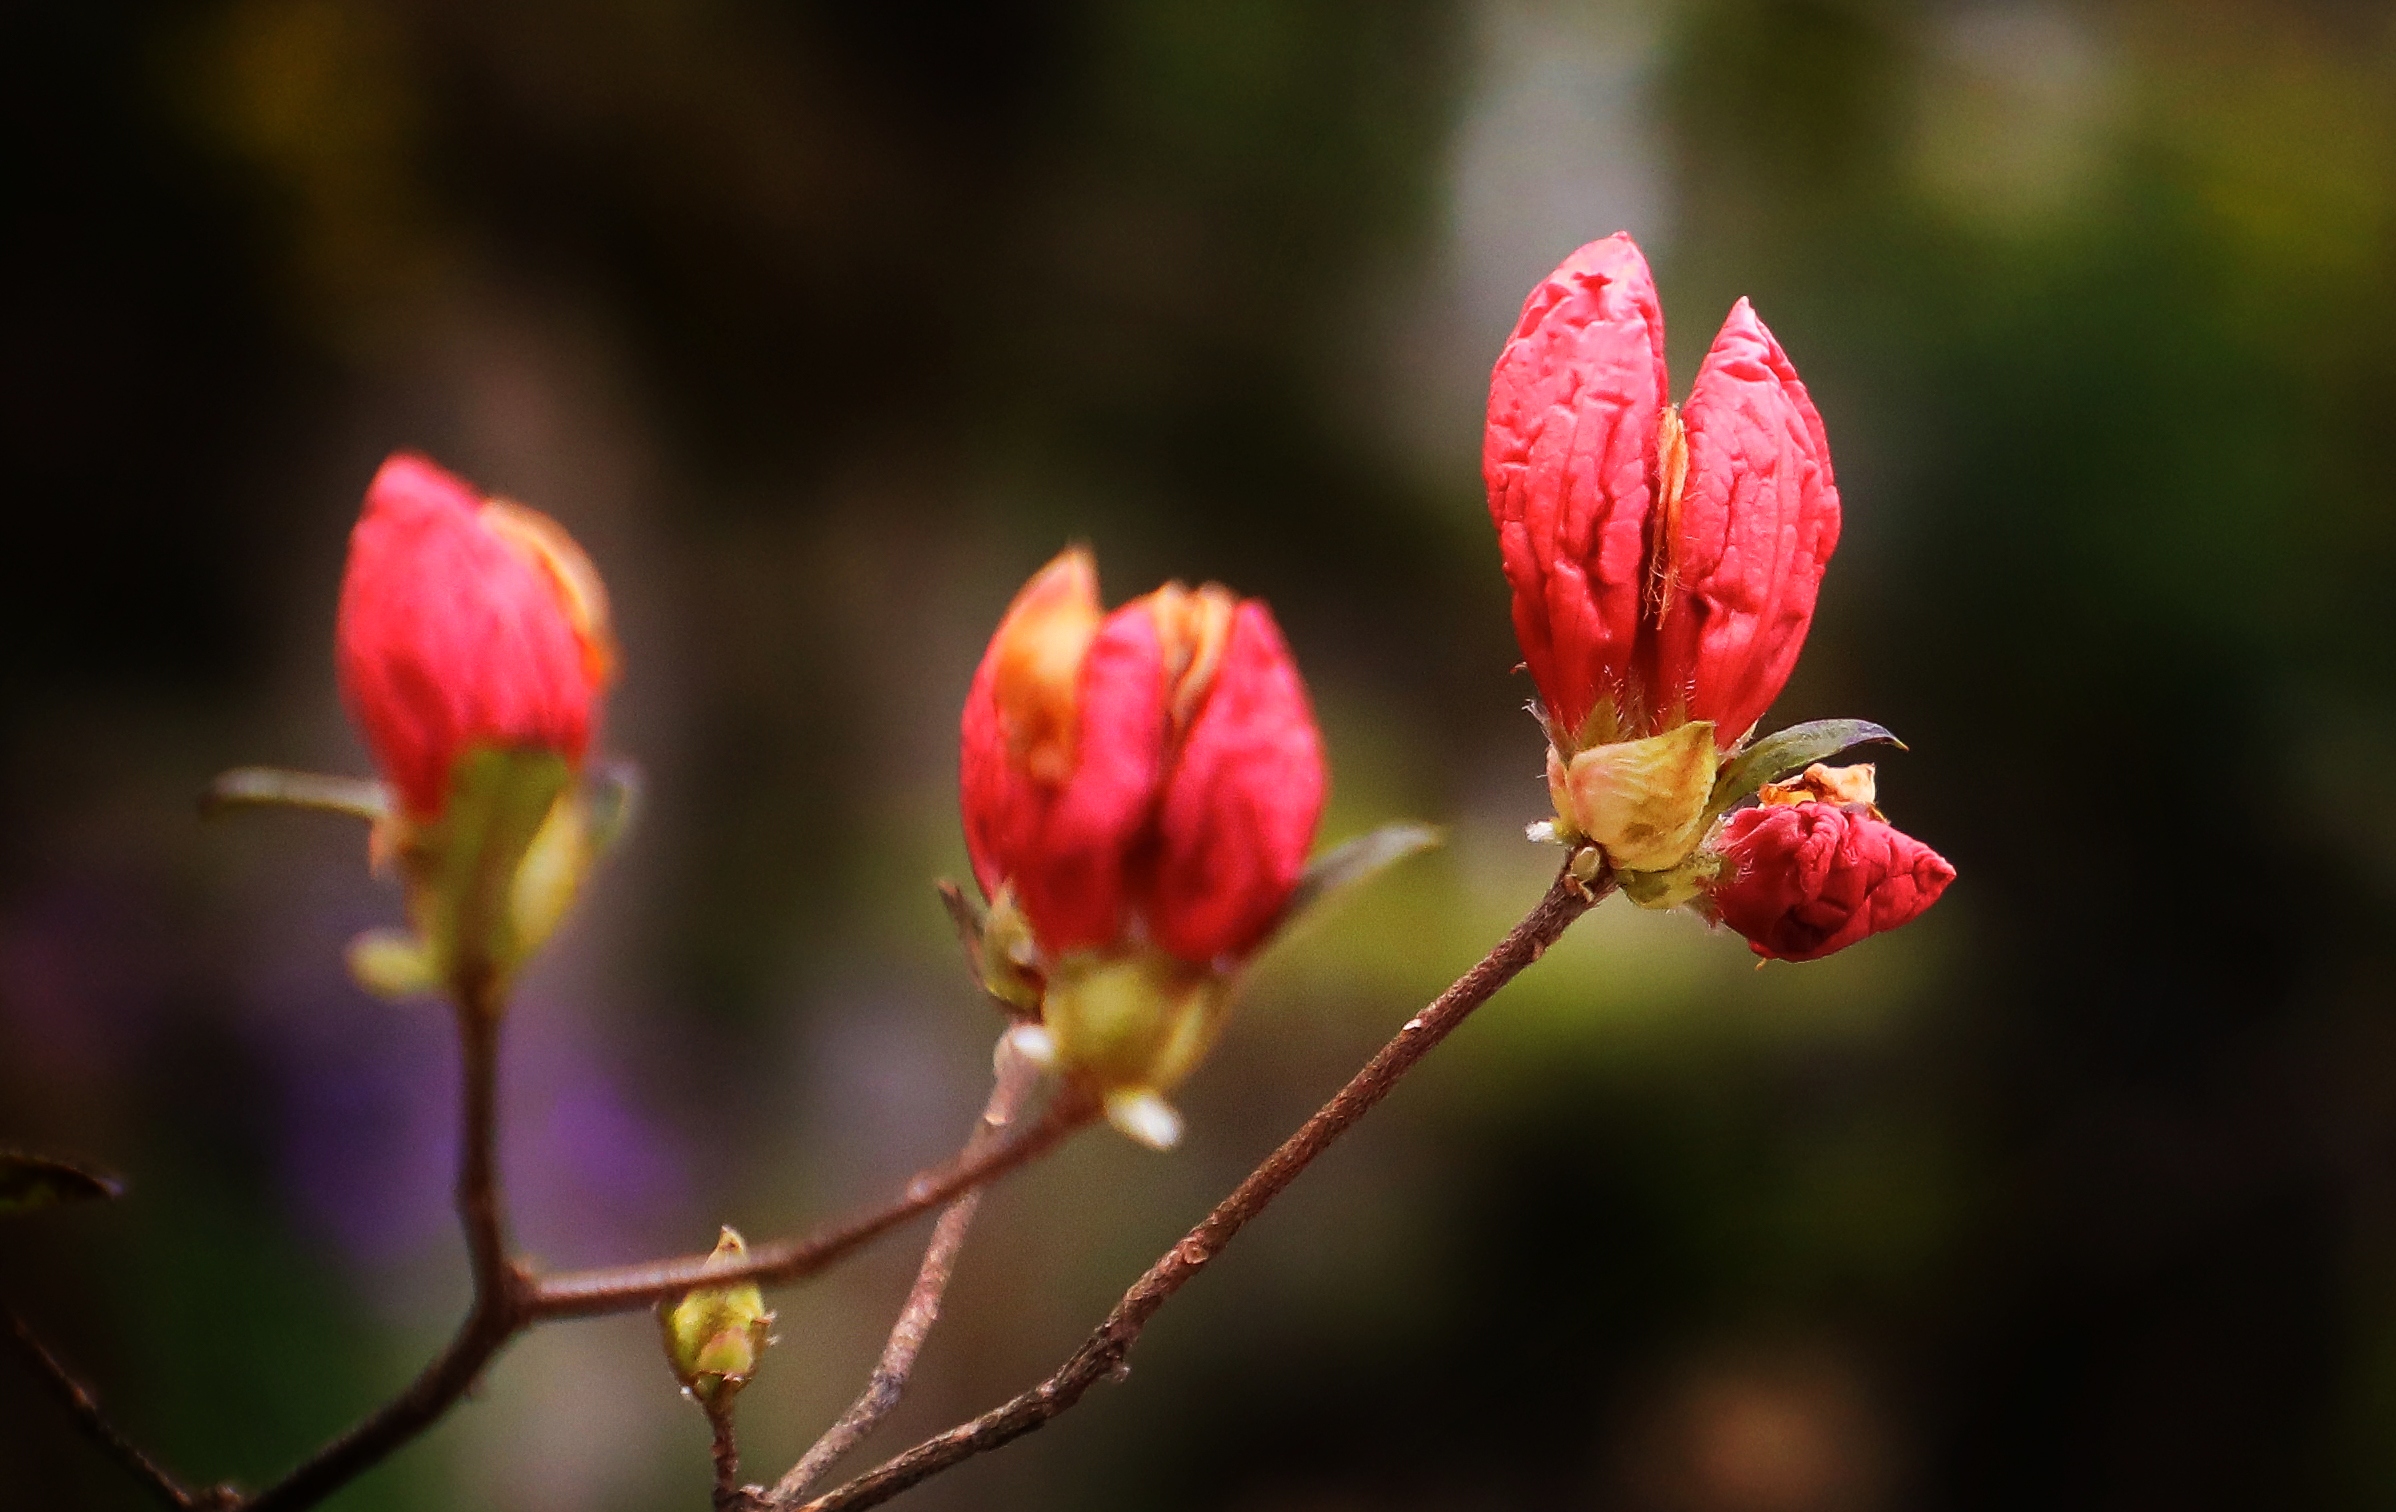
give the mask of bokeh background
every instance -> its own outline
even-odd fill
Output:
[[[1752,294],[1826,412],[1848,513],[1810,648],[1778,717],[1873,716],[1912,743],[1881,763],[1885,804],[1963,878],[1923,923],[1821,965],[1755,971],[1737,939],[1612,903],[1485,1011],[1155,1323],[1129,1378],[1050,1429],[914,1493],[924,1509],[1829,1509],[2385,1507],[2396,1501],[2396,823],[2383,774],[2396,722],[2396,16],[2369,1],[1019,0],[955,9],[918,0],[81,0],[0,10],[0,1141],[87,1156],[130,1176],[126,1200],[0,1230],[0,1286],[188,1476],[261,1483],[402,1382],[448,1331],[464,1289],[446,1190],[456,1076],[440,1011],[370,1001],[344,979],[343,942],[397,910],[352,828],[310,817],[195,818],[203,781],[245,761],[361,770],[333,690],[328,637],[346,528],[379,457],[408,444],[566,521],[610,576],[628,654],[607,743],[649,773],[647,817],[513,1011],[505,1163],[523,1244],[557,1265],[703,1248],[721,1220],[773,1234],[877,1194],[960,1139],[980,1098],[991,1032],[928,885],[961,872],[950,743],[966,675],[1014,585],[1068,539],[1095,542],[1112,597],[1212,577],[1272,600],[1313,682],[1336,773],[1327,840],[1405,815],[1449,825],[1451,840],[1279,946],[1186,1103],[1192,1132],[1170,1158],[1097,1135],[999,1191],[906,1407],[876,1446],[891,1451],[1044,1375],[1147,1261],[1541,892],[1555,856],[1521,839],[1544,799],[1476,468],[1485,373],[1526,289],[1577,243],[1628,227],[1656,257],[1682,384],[1731,299]],[[638,1317],[546,1330],[509,1352],[471,1403],[337,1506],[598,1511],[703,1506],[706,1441]],[[777,1474],[858,1386],[907,1280],[919,1231],[780,1301],[782,1343],[742,1407],[753,1471]],[[12,1366],[0,1369],[0,1505],[108,1509],[142,1504]]]

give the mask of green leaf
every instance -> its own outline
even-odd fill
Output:
[[[123,1190],[119,1181],[60,1160],[18,1152],[0,1151],[0,1216],[7,1216],[78,1201],[116,1198]]]
[[[202,814],[213,816],[232,808],[282,806],[339,814],[377,823],[389,815],[391,802],[388,790],[378,781],[262,767],[244,767],[228,771],[215,778],[201,797]]]
[[[1857,719],[1834,719],[1808,722],[1781,730],[1752,744],[1725,764],[1709,797],[1706,811],[1709,821],[1758,791],[1763,784],[1783,778],[1862,743],[1885,743],[1904,749],[1903,742],[1879,724]]]
[[[982,938],[988,923],[988,909],[979,898],[951,879],[941,878],[934,885],[960,940],[971,954],[978,955]]]
[[[1350,840],[1315,858],[1307,867],[1276,923],[1276,930],[1286,928],[1333,896],[1368,880],[1400,861],[1443,844],[1444,832],[1437,827],[1410,821],[1390,823]]]

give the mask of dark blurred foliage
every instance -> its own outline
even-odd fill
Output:
[[[1454,842],[1282,948],[1188,1100],[1189,1144],[1164,1159],[1093,1138],[994,1200],[890,1449],[1035,1380],[1151,1256],[1538,893],[1551,857],[1517,838],[1543,800],[1477,480],[1478,386],[1522,291],[1576,242],[1628,225],[1657,256],[1682,383],[1731,298],[1751,294],[1814,387],[1838,453],[1848,529],[1784,717],[1872,716],[1912,743],[1881,766],[1893,816],[1955,859],[1963,880],[1923,924],[1819,966],[1751,972],[1736,941],[1611,905],[1482,1016],[1157,1322],[1131,1377],[1043,1434],[916,1493],[925,1507],[2370,1507],[2396,1498],[2396,827],[2379,760],[2396,723],[2396,25],[2374,4],[1300,0],[764,4],[757,0],[87,0],[1,11],[0,435],[13,524],[0,605],[0,1141],[87,1155],[130,1176],[126,1200],[0,1231],[0,1289],[92,1374],[133,1431],[190,1474],[263,1480],[408,1376],[460,1303],[443,1193],[453,1077],[437,1012],[370,1003],[341,977],[341,941],[394,911],[351,834],[293,818],[199,825],[189,799],[214,769],[250,760],[351,769],[326,646],[345,523],[382,452],[412,444],[567,521],[611,576],[630,660],[609,743],[649,768],[651,813],[511,1022],[508,1171],[526,1244],[562,1264],[702,1247],[725,1218],[758,1236],[876,1192],[962,1135],[988,1035],[923,884],[957,868],[947,747],[965,677],[1011,587],[1067,538],[1092,539],[1116,599],[1169,575],[1271,597],[1320,700],[1339,784],[1329,838],[1407,813],[1450,823]],[[699,1506],[705,1440],[635,1318],[533,1337],[454,1418],[341,1507]],[[784,1342],[743,1407],[758,1472],[786,1464],[861,1378],[910,1268],[902,1244],[781,1301]],[[0,1370],[0,1506],[139,1506],[14,1370]]]

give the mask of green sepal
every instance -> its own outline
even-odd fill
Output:
[[[1722,860],[1718,853],[1701,848],[1677,865],[1666,870],[1643,872],[1622,871],[1616,873],[1616,880],[1623,894],[1639,907],[1652,910],[1668,910],[1693,902],[1720,873]]]
[[[20,1152],[0,1151],[0,1216],[10,1216],[75,1202],[116,1198],[123,1193],[120,1181],[64,1160]]]
[[[1705,805],[1715,783],[1718,763],[1712,721],[1693,721],[1658,735],[1585,748],[1565,761],[1551,748],[1548,780],[1559,818],[1559,835],[1569,843],[1586,840],[1603,847],[1608,862],[1618,869],[1663,869],[1684,860],[1705,832]]]
[[[974,905],[969,916],[979,928],[970,948],[973,964],[985,991],[1003,1006],[1022,1015],[1037,1015],[1041,1011],[1045,980],[1041,955],[1029,922],[1015,902],[1011,884],[1002,886],[996,899],[986,910]],[[957,901],[965,901],[960,889]]]
[[[1340,844],[1310,861],[1274,923],[1273,932],[1283,931],[1331,899],[1371,879],[1404,859],[1440,846],[1446,838],[1443,829],[1411,820],[1386,824]]]
[[[574,774],[563,756],[553,750],[478,747],[459,758],[442,818],[430,825],[413,827],[404,844],[403,857],[409,873],[412,919],[441,980],[455,987],[495,971],[502,978],[511,973],[558,922],[588,862],[588,844],[580,804],[569,791]]]
[[[1807,722],[1786,728],[1749,745],[1724,763],[1704,810],[1709,821],[1756,793],[1765,783],[1779,780],[1859,744],[1886,743],[1904,749],[1904,743],[1877,723],[1856,719],[1832,719]]]
[[[1126,954],[1073,953],[1057,963],[1047,980],[1041,1019],[1055,1046],[1060,1069],[1105,1092],[1126,1089],[1170,1090],[1199,1063],[1219,1032],[1233,995],[1230,979],[1145,948]]]
[[[378,928],[361,933],[351,941],[346,953],[347,966],[358,985],[375,996],[394,1001],[435,993],[443,986],[437,965],[422,939],[402,929]]]

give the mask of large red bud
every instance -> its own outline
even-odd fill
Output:
[[[1051,953],[1102,946],[1120,933],[1128,896],[1128,871],[1147,826],[1165,754],[1168,686],[1154,619],[1131,605],[1101,619],[1095,571],[1087,552],[1076,547],[1050,563],[1020,592],[994,636],[969,690],[961,727],[960,795],[967,845],[977,879],[992,899],[1009,883],[1041,946]]]
[[[1327,780],[1320,742],[1306,690],[1269,610],[1260,602],[1246,601],[1233,612],[1213,683],[1190,720],[1165,782],[1158,820],[1159,846],[1149,917],[1156,943],[1175,957],[1195,962],[1244,956],[1267,935],[1303,872],[1324,800]]]
[[[461,480],[416,454],[398,453],[377,471],[352,537],[336,626],[336,666],[344,699],[382,772],[413,820],[439,818],[460,756],[477,747],[554,751],[578,765],[593,737],[613,663],[604,590],[588,559],[556,522],[516,504],[485,499]]]
[[[1715,722],[1726,745],[1745,736],[1784,687],[1806,639],[1822,576],[1840,535],[1840,506],[1822,422],[1787,357],[1744,298],[1729,315],[1702,366],[1682,416],[1687,454],[1685,482],[1659,538],[1657,629],[1653,696],[1659,712]]]
[[[1492,374],[1483,463],[1490,512],[1498,533],[1521,648],[1565,756],[1584,744],[1638,734],[1644,711],[1632,682],[1649,571],[1648,521],[1657,496],[1660,426],[1667,398],[1662,315],[1646,260],[1626,233],[1583,246],[1533,290]],[[1583,729],[1600,700],[1612,700],[1618,728],[1591,732]]]

